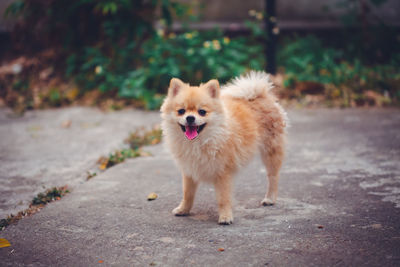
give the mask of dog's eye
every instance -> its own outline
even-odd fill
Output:
[[[199,110],[198,111],[199,115],[204,116],[206,115],[206,111],[202,109],[201,109]]]
[[[185,109],[179,109],[178,112],[179,115],[183,115],[185,113]]]

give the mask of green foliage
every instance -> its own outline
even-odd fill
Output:
[[[161,130],[159,126],[158,126],[148,130],[140,129],[130,134],[128,138],[125,141],[125,143],[129,144],[129,148],[120,149],[112,153],[110,153],[108,157],[101,156],[98,161],[100,170],[104,170],[122,162],[129,158],[134,158],[142,156],[149,156],[150,154],[142,150],[142,147],[146,145],[153,145],[157,144],[161,142],[162,134]],[[88,173],[88,179],[89,179],[94,176]]]
[[[141,129],[137,130],[129,135],[129,137],[124,142],[129,144],[131,149],[138,149],[143,146],[148,145],[154,145],[160,143],[162,138],[162,132],[160,127],[159,126],[147,131],[143,129]]]
[[[22,92],[22,93],[27,91],[29,87],[29,80],[16,80],[12,85],[13,90],[15,90],[21,92]]]
[[[286,75],[283,86],[291,88],[295,87],[297,82],[311,81],[334,86],[335,88],[339,88],[339,94],[345,94],[343,90],[349,90],[356,95],[366,90],[371,90],[390,93],[393,98],[399,100],[399,91],[400,76],[399,72],[400,60],[400,53],[394,54],[390,62],[383,64],[376,64],[369,66],[364,63],[358,58],[346,58],[344,50],[324,46],[320,40],[313,36],[309,36],[302,38],[297,38],[293,40],[287,40],[281,49],[278,55],[280,65],[284,67],[284,71]]]
[[[287,74],[287,78],[285,81],[285,86],[288,87],[292,85],[296,80],[301,81],[317,81],[323,83],[333,82],[336,83],[340,78],[336,76],[336,72],[331,70],[336,68],[337,63],[343,54],[340,50],[329,48],[323,48],[320,40],[313,36],[309,36],[304,38],[299,38],[292,41],[287,41],[280,51],[278,60],[285,68],[285,73]]]
[[[23,9],[24,11],[25,2],[22,0],[17,0],[13,2],[6,8],[4,15],[6,16],[4,17],[11,16],[17,16],[22,13]]]
[[[110,154],[108,160],[109,163],[107,167],[110,167],[117,164],[122,162],[126,159],[129,158],[133,158],[138,157],[141,155],[139,151],[135,149],[136,150],[132,149],[128,148],[130,149],[123,149]]]
[[[373,0],[369,1],[349,0],[338,0],[335,7],[340,9],[342,22],[345,27],[343,31],[337,31],[333,38],[325,38],[325,44],[315,36],[297,37],[287,40],[282,44],[278,55],[279,63],[284,69],[286,76],[283,84],[288,88],[295,88],[298,83],[311,81],[323,84],[325,88],[325,93],[329,95],[330,88],[334,95],[349,99],[362,98],[365,91],[370,90],[387,96],[396,101],[400,101],[400,77],[399,73],[400,59],[400,41],[397,36],[397,30],[384,22],[384,18],[380,18],[374,13],[374,9],[384,4],[388,0]]]
[[[18,37],[16,41],[22,47],[35,50],[51,48],[58,49],[54,61],[57,68],[64,72],[68,78],[74,78],[79,86],[85,91],[95,89],[105,92],[116,92],[120,91],[131,71],[138,68],[142,65],[140,57],[142,43],[156,34],[152,23],[159,19],[167,26],[172,23],[172,17],[183,13],[187,10],[184,5],[168,0],[31,0],[17,0],[10,5],[6,11],[7,15],[19,16],[23,18],[17,26]],[[154,90],[143,92],[138,88],[137,98],[146,102],[148,108],[156,108],[159,104],[161,99],[153,98]],[[50,101],[56,105],[60,103],[60,96],[53,92],[50,96]],[[157,15],[156,9],[161,9],[161,16]],[[16,84],[17,89],[22,85]]]
[[[59,106],[61,103],[61,95],[58,89],[56,88],[54,88],[50,90],[49,95],[49,99],[50,103],[54,106]]]
[[[222,83],[250,69],[262,70],[264,66],[264,42],[267,36],[261,27],[262,13],[252,10],[248,13],[254,19],[245,23],[251,34],[245,37],[228,38],[219,30],[199,32],[187,30],[178,34],[171,32],[169,27],[174,16],[192,18],[189,6],[169,0],[16,0],[7,8],[6,14],[23,17],[23,22],[20,26],[24,35],[18,39],[22,42],[29,40],[33,47],[45,48],[52,47],[62,48],[58,60],[62,64],[56,64],[67,77],[74,79],[82,91],[96,90],[119,98],[140,100],[146,109],[157,109],[160,105],[170,79],[175,76],[195,85],[216,77]],[[360,13],[360,1],[339,1],[339,7],[346,10],[344,14],[350,21],[346,25],[363,27],[360,33],[335,37],[341,44],[324,45],[320,39],[312,36],[298,37],[284,41],[279,47],[278,57],[279,63],[285,74],[284,87],[295,88],[297,82],[311,81],[340,88],[350,88],[356,93],[368,89],[382,92],[386,91],[399,99],[400,94],[397,88],[399,77],[398,70],[400,63],[400,45],[395,33],[389,28],[365,27],[366,23],[359,25],[361,15],[371,15]],[[50,89],[47,99],[54,107],[63,104],[63,95],[56,89]],[[30,81],[18,80],[12,83],[13,90],[23,93],[29,87]],[[371,7],[378,7],[387,0],[372,0]],[[161,29],[157,30],[153,27],[153,22],[158,20]],[[343,90],[338,94],[344,94]]]
[[[159,107],[170,79],[174,76],[195,84],[217,77],[221,82],[225,82],[233,76],[239,75],[247,69],[263,69],[263,47],[255,41],[263,35],[263,30],[250,22],[248,26],[254,33],[253,38],[235,38],[231,40],[218,30],[203,32],[189,31],[178,34],[166,34],[174,16],[194,18],[190,14],[190,6],[180,4],[171,0],[58,0],[18,0],[9,7],[9,13],[23,16],[24,41],[28,39],[41,48],[61,46],[63,51],[60,55],[61,67],[68,78],[73,78],[83,91],[96,90],[123,98],[132,98],[142,101],[147,109],[155,109]],[[51,90],[48,99],[53,105],[61,105],[61,95],[55,90]],[[156,31],[151,24],[158,18],[162,29]],[[161,17],[156,18],[156,9],[160,10]]]
[[[166,35],[161,30],[142,43],[137,57],[134,52],[134,45],[121,48],[116,56],[119,60],[115,58],[111,59],[95,48],[86,48],[82,61],[78,63],[76,55],[71,55],[67,61],[67,70],[69,74],[76,73],[76,80],[86,89],[98,88],[101,92],[110,91],[117,91],[120,97],[138,99],[144,102],[147,109],[156,109],[161,105],[162,97],[157,93],[164,93],[171,77],[179,77],[188,82],[197,84],[206,80],[217,78],[224,83],[233,76],[238,75],[248,69],[262,69],[263,63],[258,56],[263,53],[263,46],[251,44],[246,38],[229,39],[219,31],[201,33],[196,31],[183,33],[177,35],[173,33]],[[133,60],[136,60],[136,67],[130,65]]]
[[[178,77],[188,82],[198,84],[213,78],[218,78],[221,82],[225,82],[233,76],[238,75],[248,69],[262,69],[263,63],[259,59],[263,49],[261,45],[252,45],[244,38],[240,38],[230,39],[226,37],[219,31],[208,32],[202,33],[196,31],[183,33],[178,35],[172,34],[165,36],[161,33],[146,41],[142,47],[141,68],[131,72],[119,92],[121,96],[127,96],[140,97],[148,91],[148,87],[156,92],[165,92],[165,87],[169,82],[172,77]]]
[[[9,15],[20,16],[24,17],[24,23],[20,25],[25,32],[26,37],[31,37],[30,41],[34,41],[38,46],[43,47],[56,44],[64,46],[67,51],[84,48],[98,46],[107,50],[110,54],[121,45],[126,44],[126,41],[136,41],[143,40],[147,35],[153,31],[152,23],[156,16],[155,10],[160,7],[164,18],[170,23],[172,14],[174,11],[170,0],[153,0],[149,1],[143,0],[17,0],[10,5],[5,12]]]
[[[66,186],[62,187],[54,187],[51,189],[50,189],[43,193],[39,193],[32,201],[32,205],[37,205],[46,204],[53,201],[58,199],[62,197],[66,194],[70,192],[69,191]]]
[[[15,223],[26,216],[30,216],[40,210],[46,204],[60,199],[68,193],[69,193],[68,186],[63,186],[61,187],[54,187],[45,191],[46,192],[40,193],[35,197],[34,197],[29,208],[19,212],[15,215],[11,214],[4,219],[0,219],[0,231],[1,231],[8,226],[13,223]]]

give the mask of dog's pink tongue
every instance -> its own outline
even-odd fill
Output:
[[[197,132],[197,127],[195,126],[185,126],[185,134],[188,139],[191,140],[197,137],[198,133]]]

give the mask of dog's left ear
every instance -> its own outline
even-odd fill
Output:
[[[218,98],[220,93],[220,88],[218,80],[214,79],[208,81],[204,86],[209,93],[212,98]]]

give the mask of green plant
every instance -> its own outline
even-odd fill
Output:
[[[339,50],[328,48],[324,48],[320,40],[313,36],[308,36],[304,38],[298,38],[295,40],[287,41],[278,54],[278,60],[280,65],[284,66],[287,77],[284,83],[285,87],[290,87],[297,81],[315,81],[323,83],[338,83],[340,78],[334,70],[342,57],[343,53]]]
[[[56,85],[40,93],[51,106],[58,106],[69,103],[90,90],[97,90],[102,93],[96,95],[118,98],[118,103],[113,104],[112,108],[119,109],[126,102],[140,102],[142,106],[148,109],[157,109],[161,103],[171,77],[178,77],[187,82],[197,84],[216,77],[222,83],[250,69],[262,70],[265,65],[263,44],[267,36],[260,26],[263,14],[254,10],[248,11],[253,20],[245,22],[250,31],[250,35],[228,38],[221,30],[195,31],[187,29],[178,34],[171,31],[169,26],[174,16],[183,17],[191,17],[188,6],[169,0],[17,0],[7,9],[7,13],[21,16],[22,20],[17,29],[16,43],[31,44],[25,47],[45,49],[49,48],[58,50],[54,59],[55,73],[62,72],[69,79],[74,79],[80,91],[70,96]],[[290,90],[296,88],[300,83],[309,81],[321,84],[325,91],[333,91],[332,95],[344,98],[359,97],[367,90],[373,90],[382,94],[389,94],[391,98],[400,100],[398,67],[400,63],[400,44],[396,33],[389,27],[372,23],[372,13],[360,9],[366,1],[354,0],[349,1],[339,0],[339,5],[346,10],[345,15],[353,18],[353,24],[347,23],[346,31],[353,33],[336,35],[333,43],[313,36],[299,37],[285,40],[279,45],[278,56],[279,65],[284,75],[284,86]],[[34,84],[36,75],[27,75],[25,79],[17,75],[13,81],[1,81],[0,86],[12,86],[8,103],[18,103],[22,95],[35,95],[26,91]],[[371,0],[370,8],[378,6],[387,0]],[[362,27],[361,34],[354,33],[354,27]],[[158,19],[159,28],[155,29],[152,23]]]
[[[52,62],[59,72],[65,73],[67,78],[74,78],[80,88],[84,91],[97,89],[103,92],[110,92],[114,93],[119,91],[127,76],[131,71],[141,66],[140,53],[142,43],[155,34],[153,22],[160,19],[166,27],[171,24],[173,16],[183,16],[187,9],[185,5],[169,0],[52,0],[16,0],[6,10],[7,15],[17,16],[21,18],[15,28],[15,42],[14,49],[18,50],[18,47],[25,50],[32,51],[55,48],[56,52]],[[150,89],[150,93],[143,93],[140,99],[149,102],[148,108],[153,108],[159,104],[160,99],[151,104],[153,94]],[[55,105],[60,105],[57,95],[53,94],[50,98]],[[20,84],[14,85],[20,89]],[[156,10],[161,11],[159,16]]]
[[[168,24],[172,22],[171,20],[172,14],[179,5],[169,0],[74,0],[16,0],[6,9],[6,14],[23,17],[23,19],[19,27],[24,33],[19,36],[24,39],[29,38],[30,42],[34,42],[36,46],[43,47],[50,45],[62,45],[67,51],[78,50],[88,47],[100,46],[110,53],[115,52],[120,46],[125,44],[130,41],[141,42],[147,35],[153,31],[152,23],[156,16],[155,10],[159,7],[162,11],[162,16]]]
[[[115,151],[114,153],[110,153],[108,157],[101,156],[98,160],[100,170],[104,170],[122,162],[129,158],[134,158],[142,156],[150,155],[149,153],[142,151],[142,147],[146,145],[153,145],[157,144],[161,142],[162,134],[160,127],[157,126],[149,130],[140,129],[130,134],[128,138],[125,141],[125,143],[129,144],[129,148],[120,149]],[[88,179],[94,176],[88,173]]]
[[[129,135],[129,136],[125,141],[125,143],[129,144],[131,149],[138,149],[143,146],[148,145],[153,145],[157,144],[161,142],[162,135],[162,131],[160,127],[158,126],[157,126],[147,131],[145,129],[141,129],[137,130]]]
[[[29,216],[37,212],[47,204],[53,201],[59,200],[69,192],[67,185],[60,187],[54,187],[45,191],[45,192],[40,193],[35,197],[33,199],[31,203],[28,208],[24,210],[19,212],[15,215],[11,214],[4,219],[0,219],[0,231],[1,231],[11,224],[17,222],[24,217]]]
[[[192,31],[179,34],[167,34],[161,32],[144,42],[142,48],[141,63],[141,68],[135,70],[129,73],[122,86],[119,95],[123,97],[128,97],[143,98],[150,97],[155,93],[165,93],[166,87],[172,77],[178,77],[195,85],[213,78],[218,78],[221,82],[225,82],[249,69],[262,69],[263,63],[259,55],[263,53],[263,47],[256,43],[250,43],[247,38],[240,37],[231,39],[223,35],[221,31],[215,30],[216,31],[204,32]],[[162,102],[156,102],[157,105]]]
[[[284,86],[290,88],[295,88],[297,83],[310,81],[332,86],[338,90],[335,94],[344,98],[360,97],[363,92],[367,90],[376,91],[383,94],[387,91],[393,99],[399,100],[400,90],[399,86],[400,80],[400,76],[398,70],[400,63],[400,54],[394,54],[390,62],[383,64],[368,65],[364,63],[357,57],[346,57],[346,53],[342,50],[330,47],[325,47],[320,39],[318,39],[314,36],[307,36],[286,41],[279,53],[279,61],[284,70],[285,75]]]
[[[54,187],[50,189],[43,193],[39,193],[32,201],[32,205],[39,205],[46,204],[53,201],[58,200],[64,196],[65,194],[69,193],[69,191],[66,186],[62,187]]]

